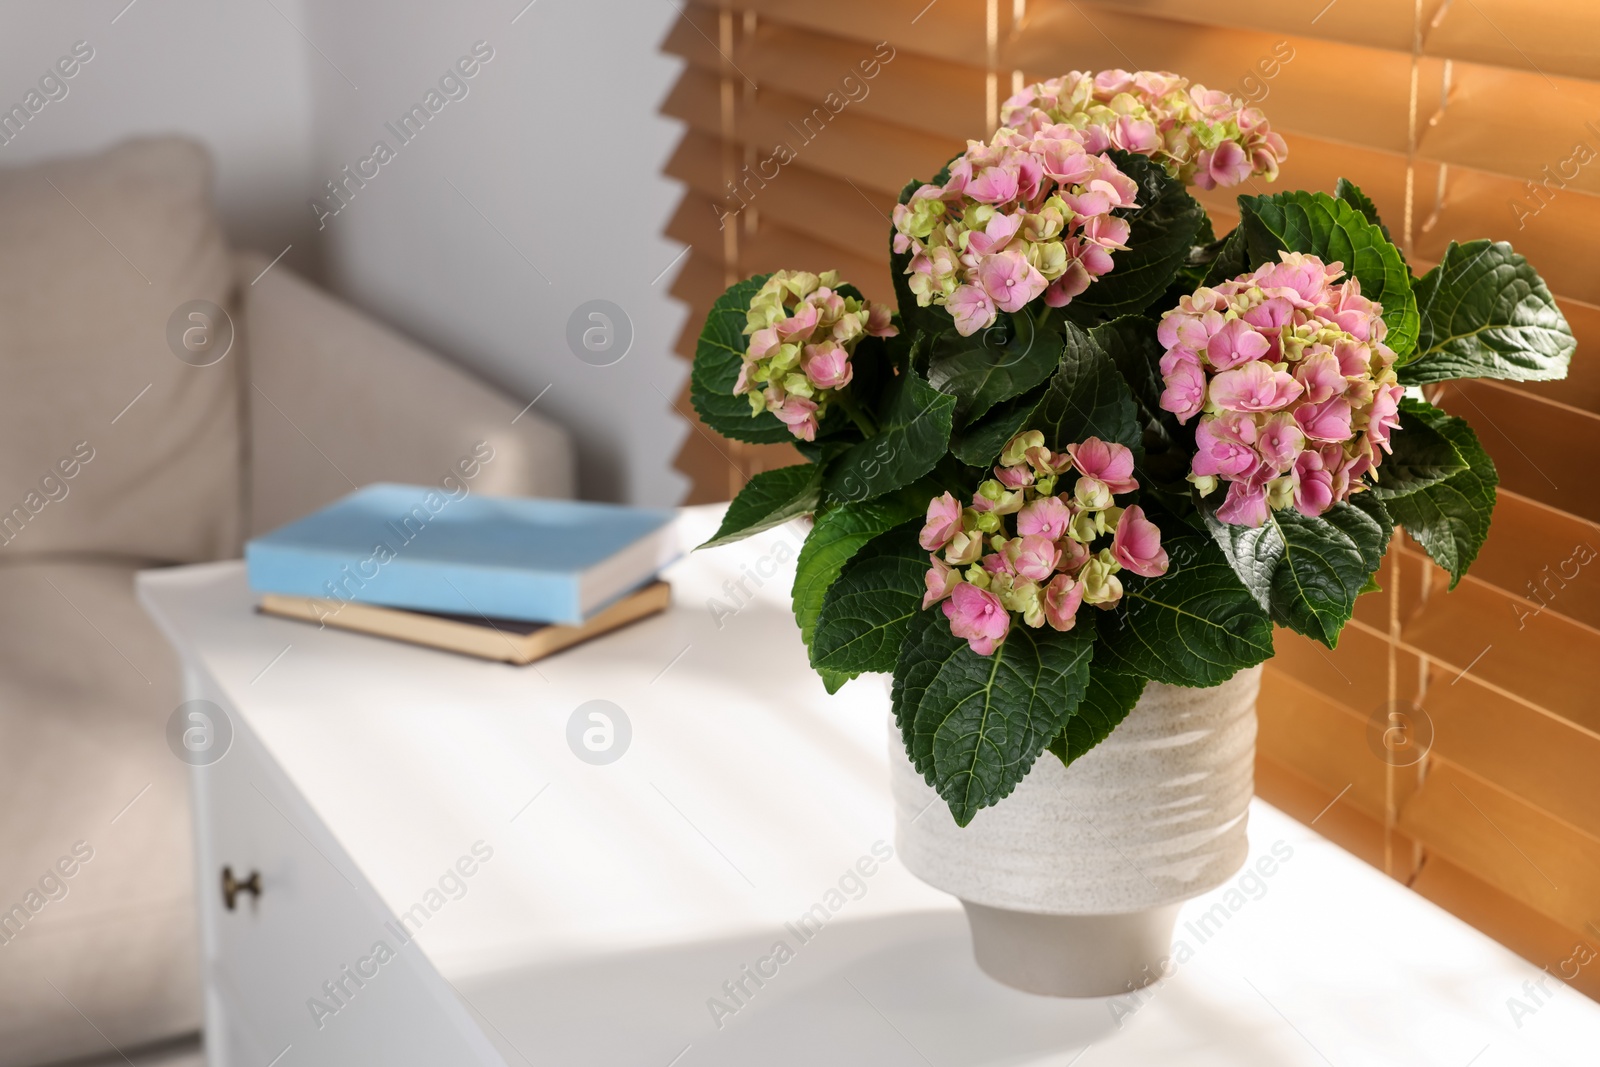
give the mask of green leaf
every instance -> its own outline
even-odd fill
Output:
[[[1212,287],[1245,273],[1250,269],[1249,255],[1244,227],[1239,226],[1222,239],[1203,281],[1204,286]]]
[[[1387,550],[1394,526],[1394,522],[1383,502],[1370,492],[1352,494],[1347,503],[1349,508],[1362,514],[1353,516],[1342,509],[1331,509],[1322,516],[1346,533],[1362,552],[1364,564],[1369,572],[1377,571]],[[1378,536],[1374,541],[1368,521],[1377,524]]]
[[[1069,322],[1064,325],[1065,345],[1060,368],[1053,376],[1027,428],[1043,430],[1048,446],[1056,451],[1094,435],[1106,441],[1122,443],[1138,452],[1142,449],[1142,434],[1135,404],[1115,363],[1098,341],[1110,335],[1097,330],[1091,333]]]
[[[1176,685],[1214,687],[1241,669],[1259,663],[1272,656],[1272,627],[1268,615],[1239,580],[1220,548],[1207,537],[1178,528],[1181,532],[1162,538],[1171,562],[1167,574],[1150,580],[1124,571],[1120,576],[1125,594],[1115,609],[1098,614],[1099,645],[1097,666]]]
[[[1280,249],[1315,254],[1326,262],[1341,261],[1347,273],[1360,281],[1362,294],[1382,304],[1388,330],[1387,343],[1403,361],[1416,347],[1419,326],[1416,299],[1412,293],[1409,269],[1396,246],[1354,206],[1320,192],[1291,191],[1270,196],[1239,197],[1242,218],[1240,228],[1244,230],[1252,266],[1277,261]]]
[[[1402,497],[1466,469],[1466,462],[1450,440],[1430,424],[1428,413],[1443,414],[1423,401],[1405,398],[1400,403],[1400,426],[1391,433],[1391,453],[1372,474],[1371,494],[1380,500]]]
[[[1380,218],[1374,202],[1357,186],[1341,176],[1336,183],[1334,196],[1352,206],[1369,222],[1379,228],[1385,240],[1394,243],[1391,234]]]
[[[1147,679],[1098,668],[1092,669],[1086,693],[1076,712],[1068,719],[1062,731],[1049,743],[1049,749],[1066,767],[1104,740],[1126,717],[1136,705],[1146,686]]]
[[[1160,407],[1160,397],[1165,387],[1160,374],[1159,362],[1164,350],[1156,337],[1156,322],[1143,316],[1127,316],[1093,329],[1090,333],[1099,347],[1110,355],[1134,401],[1141,432],[1143,454],[1139,462],[1138,477],[1144,490],[1160,493],[1168,500],[1189,500],[1192,486],[1185,480],[1191,465],[1192,440],[1193,430],[1182,427],[1173,414]]]
[[[1205,210],[1188,193],[1183,184],[1167,175],[1164,168],[1143,156],[1112,149],[1110,155],[1116,165],[1139,185],[1138,207],[1113,212],[1130,222],[1129,248],[1113,253],[1113,268],[1076,297],[1064,309],[1068,318],[1084,326],[1124,315],[1141,313],[1163,295],[1183,267],[1206,221]]]
[[[879,433],[853,445],[827,466],[823,485],[830,497],[848,501],[868,500],[907,485],[931,471],[947,451],[952,427],[955,398],[932,387],[908,366],[888,389],[884,409],[879,416]]]
[[[747,397],[732,394],[747,346],[744,330],[750,301],[770,275],[759,275],[733,285],[719,297],[708,314],[698,343],[691,373],[691,402],[704,424],[723,436],[750,443],[780,443],[794,440],[787,427],[769,411],[753,415]]]
[[[1402,526],[1450,576],[1453,589],[1477,555],[1489,531],[1498,482],[1497,470],[1466,421],[1433,409],[1418,416],[1450,440],[1467,464],[1467,469],[1409,495],[1388,501],[1386,506],[1395,523]]]
[[[990,657],[975,654],[964,639],[954,637],[941,611],[917,612],[896,667],[893,694],[895,715],[914,766],[947,803],[958,825],[967,826],[978,811],[1008,796],[1077,709],[1088,685],[1095,637],[1087,626],[1063,633],[1047,628],[1036,630],[1016,624]]]
[[[1565,378],[1576,343],[1570,328],[1539,274],[1507,243],[1478,240],[1462,244],[1450,243],[1442,262],[1418,281],[1415,292],[1422,321],[1416,355],[1398,371],[1403,384],[1423,384],[1461,378],[1491,378],[1520,381],[1538,381]]]
[[[713,547],[739,540],[768,529],[815,510],[820,500],[822,469],[807,462],[755,474],[730,504],[715,535],[698,548]]]
[[[976,467],[986,467],[994,462],[1008,441],[1017,433],[1029,428],[1029,424],[1046,390],[1044,385],[996,406],[983,417],[952,436],[950,451],[966,465]]]
[[[1240,580],[1274,621],[1333,648],[1353,611],[1355,600],[1380,558],[1386,532],[1370,514],[1342,502],[1331,507],[1324,517],[1308,517],[1291,508],[1272,512],[1262,527],[1252,528],[1220,522],[1210,512],[1205,515],[1208,526]]]
[[[1000,313],[994,325],[965,338],[952,329],[939,334],[932,340],[928,363],[928,381],[933,387],[956,397],[956,418],[961,424],[981,416],[997,404],[1025,392],[1046,381],[1061,359],[1061,340],[1058,330],[1059,313],[1040,302],[1033,312]]]
[[[828,587],[835,581],[844,565],[868,542],[883,533],[926,513],[929,500],[939,492],[927,486],[913,486],[872,501],[839,504],[818,514],[813,527],[798,555],[792,594],[792,607],[804,641],[809,650]]]
[[[1035,429],[1044,433],[1047,445],[1056,451],[1092,436],[1124,444],[1140,453],[1143,438],[1138,412],[1127,386],[1102,341],[1120,348],[1130,318],[1089,331],[1069,322],[1062,325],[1063,344],[1058,369],[1042,391],[1035,391],[1002,405],[954,439],[951,449],[968,466],[985,467],[993,462],[1008,440],[1019,431]]]
[[[893,672],[912,617],[920,611],[929,554],[917,543],[922,521],[919,517],[871,540],[844,566],[836,580],[827,589],[812,638],[810,653],[812,667],[852,674],[874,671]]]

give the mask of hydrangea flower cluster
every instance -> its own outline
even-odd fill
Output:
[[[1199,414],[1190,479],[1204,496],[1226,481],[1228,495],[1216,514],[1223,522],[1259,528],[1272,510],[1291,506],[1313,518],[1362,488],[1361,477],[1378,466],[1389,445],[1403,391],[1393,368],[1395,353],[1383,342],[1387,332],[1380,304],[1362,296],[1356,278],[1336,284],[1344,265],[1307,254],[1280,252],[1280,261],[1211,288],[1202,287],[1163,315],[1157,335],[1165,350],[1159,366],[1166,386],[1159,403],[1183,422]]]
[[[819,274],[782,270],[773,273],[750,302],[744,333],[751,336],[733,392],[748,397],[753,416],[769,410],[785,423],[795,438],[812,441],[829,399],[853,379],[852,355],[863,336],[892,337],[898,333],[888,307],[837,292],[840,284],[836,270]]]
[[[1118,574],[1123,569],[1149,578],[1165,574],[1169,562],[1157,528],[1138,506],[1116,507],[1113,497],[1137,490],[1133,454],[1127,447],[1092,437],[1057,454],[1047,448],[1041,431],[1026,431],[1009,440],[991,479],[983,481],[966,508],[949,491],[930,502],[918,543],[931,554],[922,608],[941,603],[954,635],[967,641],[974,652],[987,656],[1008,636],[1015,611],[1025,626],[1072,630],[1078,608],[1083,602],[1108,610],[1120,600],[1123,590]],[[1076,475],[1069,492],[1065,477]]]
[[[1272,130],[1262,111],[1221,90],[1211,90],[1167,72],[1109,70],[1095,74],[1077,72],[1029,86],[1008,99],[1001,109],[1001,122],[1027,136],[1056,123],[1082,130],[1084,147],[1093,154],[1114,148],[1148,156],[1161,163],[1172,177],[1204,189],[1237,185],[1256,174],[1273,181],[1288,153],[1284,139]]]
[[[1111,211],[1136,206],[1137,184],[1104,155],[1085,150],[1082,132],[1066,125],[1042,125],[1026,134],[1002,127],[989,142],[969,141],[966,152],[951,164],[946,183],[921,185],[893,214],[895,252],[913,254],[906,271],[919,306],[941,305],[951,313],[959,333],[967,337],[993,324],[1000,311],[1017,312],[1042,294],[1047,306],[1062,307],[1113,267],[1112,252],[1125,249],[1131,227]]]

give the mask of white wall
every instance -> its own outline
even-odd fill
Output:
[[[678,10],[666,0],[515,0],[394,5],[376,0],[313,4],[307,33],[328,53],[329,63],[313,56],[316,176],[306,198],[371,154],[378,139],[396,151],[389,163],[365,163],[366,185],[346,184],[347,200],[321,231],[327,282],[332,288],[528,401],[542,394],[535,410],[566,425],[577,437],[581,496],[652,504],[675,503],[688,487],[671,463],[688,428],[671,407],[687,368],[670,353],[686,312],[667,295],[681,248],[660,236],[680,191],[659,174],[680,133],[679,125],[656,114],[680,67],[658,49]],[[578,305],[598,298],[622,307],[634,326],[632,347],[620,363],[599,367],[580,360],[567,345],[567,320]],[[388,129],[480,40],[494,51],[457,100],[447,101],[408,144]]]
[[[60,154],[95,151],[135,133],[182,132],[208,143],[218,163],[218,202],[233,241],[277,252],[293,240],[315,259],[300,189],[311,174],[311,100],[306,45],[284,16],[302,25],[301,0],[265,0],[140,0],[124,11],[126,0],[31,0],[0,5],[0,106],[9,110],[78,40],[88,41],[95,55],[67,84],[67,96],[47,103],[11,142],[0,146],[0,166],[10,166]]]

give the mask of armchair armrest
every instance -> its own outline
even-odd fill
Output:
[[[252,284],[269,260],[248,253],[238,257],[242,338],[247,368],[249,530],[252,535],[293,520],[367,483],[385,481],[438,485],[449,475],[488,495],[570,497],[573,489],[573,455],[567,432],[437,356],[302,280],[280,264]]]

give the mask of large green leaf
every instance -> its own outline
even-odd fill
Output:
[[[1269,196],[1238,198],[1252,267],[1277,260],[1280,249],[1315,254],[1326,262],[1341,261],[1347,273],[1359,280],[1363,295],[1383,304],[1383,318],[1388,328],[1387,343],[1403,361],[1416,347],[1419,325],[1416,299],[1412,292],[1409,270],[1398,249],[1385,237],[1381,228],[1368,220],[1357,207],[1320,192],[1292,191]]]
[[[873,671],[893,671],[911,619],[920,609],[930,555],[918,544],[921,518],[912,520],[869,541],[843,568],[837,578],[827,589],[812,638],[810,653],[813,667],[851,674]]]
[[[1061,359],[1059,313],[1038,301],[1035,307],[1014,314],[1000,313],[994,325],[965,338],[953,330],[942,332],[932,340],[928,360],[928,381],[933,387],[956,397],[956,418],[960,425],[979,417],[999,403],[1012,398],[1046,381]]]
[[[1136,705],[1146,686],[1147,679],[1115,672],[1103,667],[1095,667],[1091,672],[1086,693],[1075,713],[1068,719],[1062,731],[1048,745],[1049,750],[1067,767],[1101,742],[1121,723]]]
[[[990,657],[973,653],[965,640],[955,637],[941,611],[927,611],[914,616],[896,667],[893,694],[896,719],[915,767],[947,803],[958,825],[967,826],[978,811],[1008,796],[1078,708],[1088,684],[1095,636],[1087,625],[1062,634],[1048,627],[1036,630],[1016,624]]]
[[[1422,545],[1432,558],[1450,573],[1453,589],[1477,555],[1489,530],[1498,482],[1497,470],[1467,422],[1434,409],[1418,415],[1452,442],[1468,468],[1409,495],[1386,502],[1391,517]]]
[[[755,474],[730,504],[715,535],[699,547],[706,548],[736,541],[773,527],[815,510],[820,500],[822,472],[820,467],[806,462]]]
[[[1450,243],[1442,262],[1418,281],[1415,292],[1422,321],[1416,355],[1399,370],[1402,383],[1423,384],[1459,378],[1491,378],[1522,381],[1564,379],[1577,342],[1545,283],[1527,261],[1506,243],[1477,240],[1462,244]]]
[[[1400,426],[1391,433],[1391,453],[1373,473],[1372,495],[1381,500],[1404,496],[1445,479],[1465,469],[1466,462],[1450,440],[1432,426],[1429,413],[1439,413],[1438,409],[1422,401],[1406,398],[1400,404]]]
[[[750,301],[770,275],[758,275],[733,285],[719,297],[708,314],[698,343],[691,373],[691,402],[704,423],[723,436],[751,443],[778,443],[794,440],[786,425],[768,411],[753,415],[747,397],[732,394],[749,341],[743,333]]]
[[[946,453],[951,433],[955,398],[932,387],[908,366],[888,388],[884,410],[880,413],[878,434],[851,446],[827,466],[823,485],[831,498],[849,501],[869,500],[907,485],[929,472]]]
[[[1133,398],[1142,435],[1142,454],[1137,473],[1143,490],[1161,493],[1168,502],[1190,499],[1191,488],[1186,479],[1191,463],[1193,428],[1180,426],[1174,414],[1160,407],[1160,396],[1164,389],[1159,367],[1163,350],[1157,338],[1155,321],[1142,316],[1127,316],[1095,328],[1091,333],[1098,346],[1110,356]]]
[[[1372,516],[1344,502],[1329,509],[1329,518],[1305,516],[1291,508],[1273,512],[1262,526],[1253,528],[1220,522],[1211,513],[1206,515],[1207,525],[1241,581],[1273,620],[1333,648],[1372,570],[1367,561],[1379,558],[1386,533]]]
[[[1382,222],[1374,202],[1358,186],[1341,176],[1336,183],[1334,194],[1336,198],[1350,204],[1369,222],[1378,227],[1384,238],[1393,244],[1393,239],[1386,225]]]
[[[1384,503],[1369,491],[1352,494],[1348,502],[1348,508],[1334,508],[1325,513],[1323,518],[1337,526],[1354,542],[1362,553],[1364,565],[1370,574],[1377,571],[1387,550],[1395,523]],[[1376,523],[1379,532],[1376,540],[1371,536],[1371,523]]]
[[[1184,266],[1206,223],[1205,211],[1180,182],[1167,175],[1164,169],[1144,156],[1113,150],[1110,154],[1116,165],[1139,185],[1137,208],[1118,210],[1114,213],[1129,220],[1130,232],[1127,249],[1113,253],[1113,267],[1065,306],[1069,319],[1085,326],[1124,315],[1143,312],[1162,296]]]
[[[1212,287],[1246,273],[1250,269],[1249,252],[1244,227],[1238,226],[1220,241],[1203,280],[1205,286]]]
[[[1120,575],[1125,594],[1115,609],[1098,614],[1099,646],[1096,666],[1176,685],[1209,686],[1220,684],[1241,669],[1261,662],[1273,655],[1270,617],[1239,580],[1220,548],[1207,537],[1178,528],[1181,532],[1163,531],[1163,543],[1171,560],[1168,572],[1159,578],[1143,578],[1126,571]]]
[[[868,542],[879,535],[925,514],[929,500],[939,492],[927,484],[910,487],[871,501],[840,503],[818,514],[813,527],[798,555],[792,594],[792,607],[803,638],[809,650],[828,587],[835,581],[844,565]]]
[[[951,450],[967,465],[983,467],[993,462],[1007,441],[1017,432],[1036,429],[1044,433],[1048,447],[1058,450],[1092,436],[1126,445],[1138,452],[1143,444],[1138,410],[1113,359],[1100,341],[1120,346],[1125,326],[1114,323],[1089,331],[1069,322],[1062,324],[1062,344],[1058,369],[1042,391],[1035,391],[1000,406],[954,440]]]
[[[1126,445],[1137,451],[1141,448],[1142,436],[1135,404],[1112,358],[1098,342],[1099,330],[1092,334],[1070,323],[1064,325],[1065,346],[1060,366],[1040,400],[1029,428],[1043,431],[1048,445],[1056,451],[1092,436]]]
[[[1027,429],[1047,387],[1041,386],[1029,392],[997,405],[982,418],[952,435],[950,450],[961,462],[974,467],[986,467],[994,462],[1006,444],[1015,434]]]

